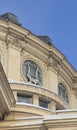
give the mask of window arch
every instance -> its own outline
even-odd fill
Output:
[[[24,61],[22,68],[24,76],[28,82],[32,83],[33,84],[42,86],[43,82],[43,77],[42,72],[39,66],[34,62],[30,60],[25,60],[27,61]]]
[[[60,96],[67,102],[69,102],[68,97],[68,93],[66,88],[64,84],[63,83],[59,83],[58,86],[58,92],[59,96]]]

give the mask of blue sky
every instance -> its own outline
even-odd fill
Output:
[[[23,26],[28,29],[32,31],[32,33],[36,34],[37,35],[47,35],[51,38],[54,45],[57,48],[66,56],[68,60],[73,66],[77,71],[77,0],[0,0],[0,14],[5,14],[3,13],[9,12],[13,13],[17,16],[19,20],[22,25]]]

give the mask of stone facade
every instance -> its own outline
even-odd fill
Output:
[[[5,102],[0,102],[0,107],[1,105],[3,109],[4,107],[4,103],[6,108],[7,108],[9,100],[13,102],[10,105],[9,109],[3,110],[5,111],[1,114],[2,120],[0,123],[0,126],[1,130],[14,130],[12,129],[18,130],[22,129],[25,130],[29,129],[30,130],[63,130],[68,129],[73,130],[77,129],[76,127],[77,123],[77,73],[76,71],[67,60],[65,56],[57,49],[55,47],[52,43],[52,42],[48,36],[37,36],[33,34],[28,30],[23,27],[22,26],[18,21],[16,16],[10,13],[6,13],[8,14],[1,15],[0,18],[0,60],[3,67],[3,68],[0,68],[0,72],[4,69],[5,73],[4,75],[6,75],[7,79],[5,79],[4,76],[2,81],[1,75],[3,75],[1,72],[0,78],[0,85],[2,89],[2,85],[5,86],[4,91],[6,90],[6,86],[8,83],[9,93],[5,94],[1,90],[1,95],[2,95],[1,99],[5,99],[6,98]],[[9,99],[8,97],[7,99],[7,94],[8,94]],[[9,90],[11,89],[12,91]]]

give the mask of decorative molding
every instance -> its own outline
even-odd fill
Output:
[[[0,47],[0,61],[2,65],[4,65],[4,61],[5,61],[4,55]]]
[[[4,66],[5,61],[6,57],[5,59],[6,53],[6,44],[4,42],[0,42],[0,60],[3,66]]]
[[[54,61],[54,59],[50,57],[50,58],[47,59],[47,68],[53,71],[58,74],[58,72],[59,74],[62,68],[58,61]]]
[[[10,82],[12,90],[15,91],[20,92],[24,92],[25,93],[26,92],[34,94],[41,95],[41,96],[46,98],[47,100],[47,98],[51,100],[52,101],[53,100],[58,103],[62,106],[64,107],[62,108],[68,109],[69,108],[69,104],[64,101],[59,95],[44,87],[41,87],[37,85],[35,85],[28,83],[23,84],[22,82],[21,84],[14,82],[12,82],[11,84]]]

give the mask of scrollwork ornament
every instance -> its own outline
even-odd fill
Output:
[[[3,66],[4,64],[4,60],[5,62],[4,57],[1,47],[0,50],[0,61]]]

